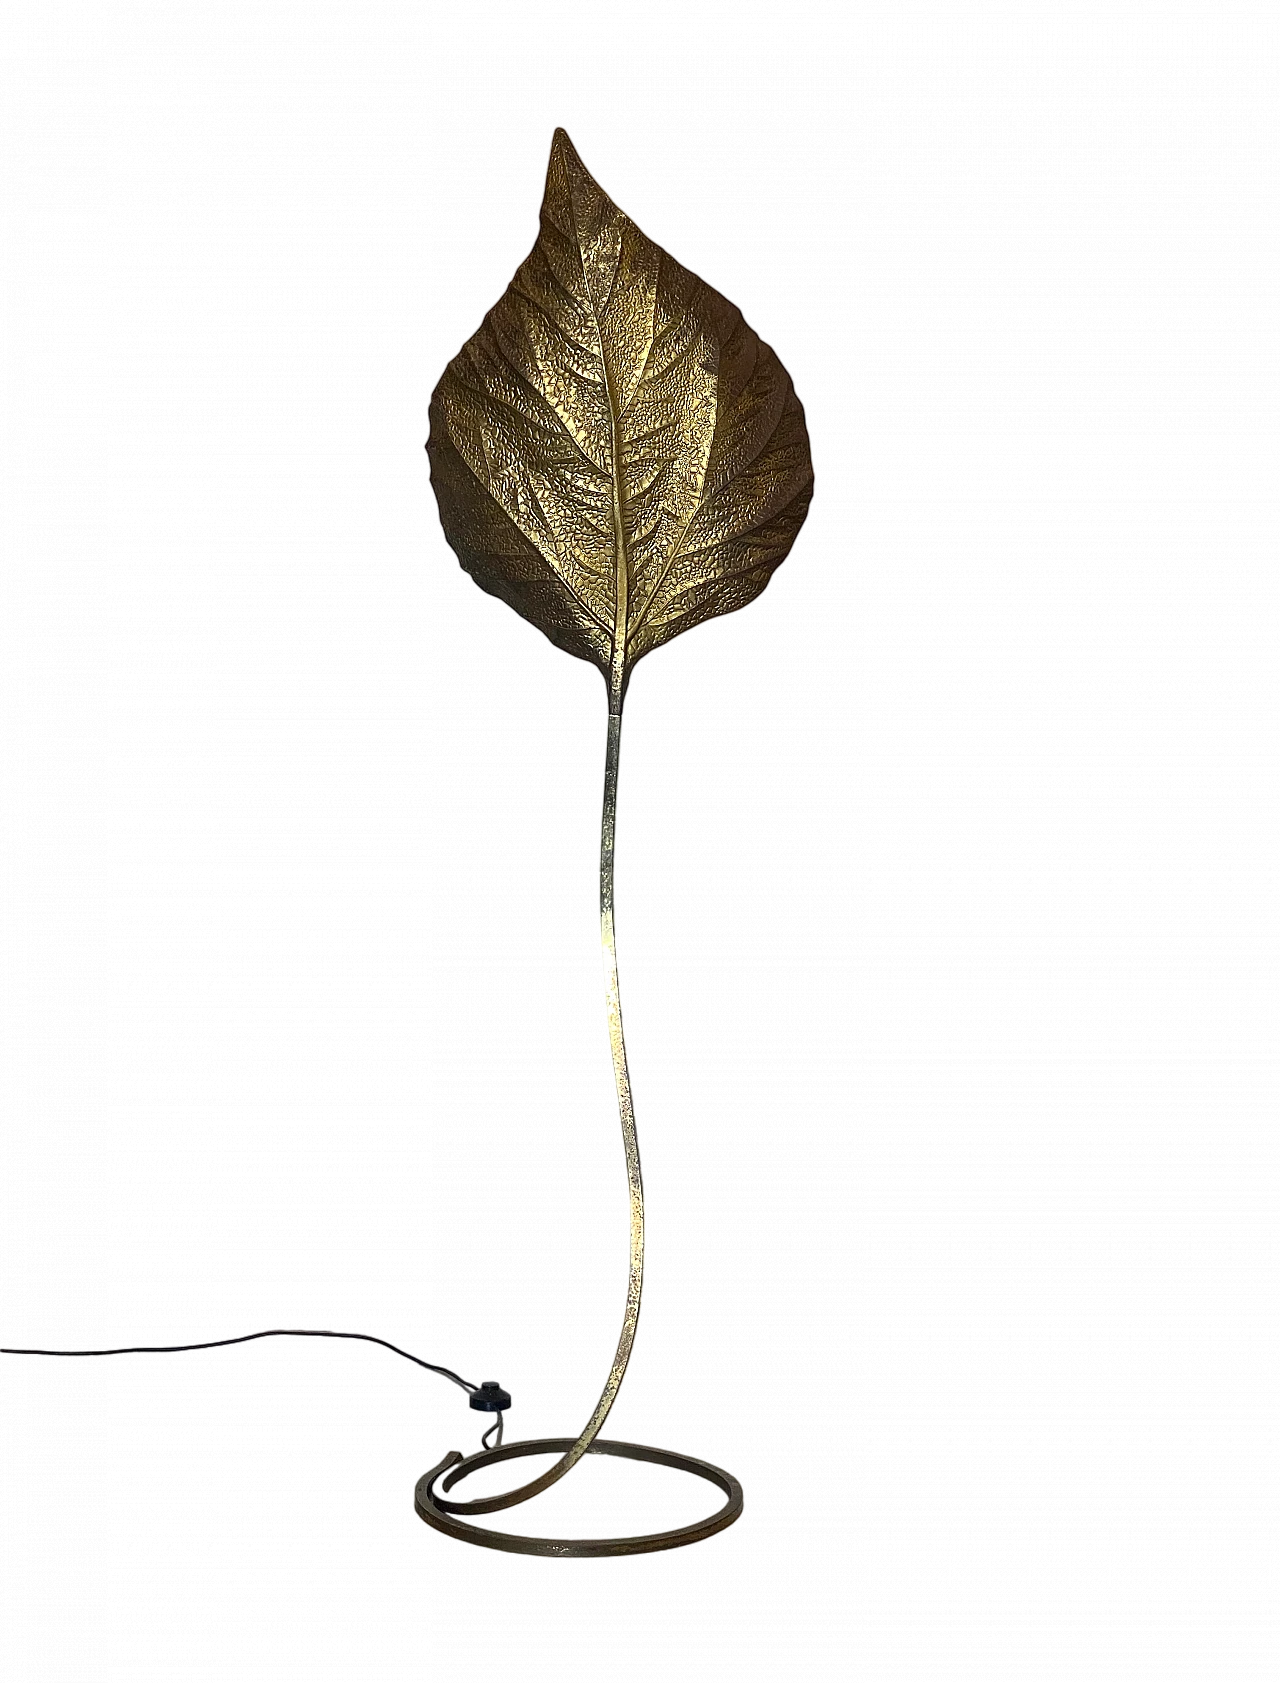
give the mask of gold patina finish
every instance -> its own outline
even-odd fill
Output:
[[[453,1451],[419,1480],[415,1492],[415,1506],[420,1516],[435,1528],[466,1542],[511,1552],[557,1557],[594,1557],[666,1550],[708,1537],[732,1524],[742,1512],[742,1490],[737,1480],[723,1470],[695,1458],[645,1446],[596,1438],[587,1452],[657,1464],[701,1477],[721,1490],[727,1499],[722,1507],[705,1520],[660,1533],[609,1539],[563,1539],[537,1538],[501,1532],[471,1525],[457,1518],[455,1506],[436,1496],[434,1486],[442,1479],[446,1491],[471,1472],[506,1458],[567,1451],[575,1441],[568,1439],[529,1440],[478,1454],[464,1461]]]
[[[596,663],[607,680],[609,704],[600,865],[601,926],[610,1040],[629,1183],[631,1238],[626,1308],[614,1361],[597,1405],[578,1438],[511,1445],[464,1461],[455,1452],[418,1483],[417,1511],[438,1529],[487,1546],[554,1555],[638,1552],[693,1541],[731,1523],[741,1509],[741,1490],[731,1476],[692,1458],[598,1439],[625,1374],[639,1316],[644,1252],[643,1188],[622,1023],[614,929],[614,843],[622,711],[631,670],[642,656],[704,620],[742,607],[758,595],[790,548],[808,510],[813,476],[803,412],[784,367],[729,302],[649,240],[589,176],[563,129],[555,131],[537,241],[505,293],[445,372],[432,398],[429,456],[444,532],[464,567],[482,588],[505,601],[567,652]],[[730,1500],[711,1520],[657,1537],[578,1541],[514,1537],[469,1525],[452,1516],[496,1512],[548,1489],[589,1450],[678,1466],[718,1483]],[[542,1476],[498,1496],[458,1503],[433,1494],[435,1481],[452,1466],[443,1488],[491,1461],[549,1451],[561,1456]]]

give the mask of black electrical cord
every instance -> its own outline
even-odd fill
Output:
[[[178,1355],[188,1350],[229,1350],[236,1345],[255,1345],[266,1338],[334,1338],[344,1344],[375,1345],[459,1388],[473,1410],[494,1416],[481,1434],[481,1444],[486,1450],[503,1441],[504,1416],[511,1405],[511,1393],[495,1378],[483,1378],[477,1384],[440,1362],[433,1362],[368,1331],[350,1326],[259,1326],[234,1338],[202,1338],[189,1345],[98,1345],[82,1350],[45,1345],[0,1345],[0,1356],[62,1356],[100,1361],[109,1356],[144,1355]]]

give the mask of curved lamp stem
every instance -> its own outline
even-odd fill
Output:
[[[622,710],[621,684],[616,679],[611,685],[601,826],[600,871],[601,939],[604,963],[608,1028],[627,1171],[630,1211],[630,1254],[627,1293],[623,1323],[610,1372],[596,1407],[580,1435],[554,1465],[531,1482],[500,1495],[465,1502],[439,1504],[450,1512],[479,1514],[498,1511],[536,1496],[563,1477],[588,1450],[602,1428],[615,1401],[629,1361],[639,1317],[644,1261],[644,1203],[637,1135],[623,1032],[614,925],[614,856]]]

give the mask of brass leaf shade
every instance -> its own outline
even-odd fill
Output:
[[[468,573],[567,651],[601,667],[619,704],[632,667],[643,655],[703,620],[742,607],[758,595],[790,548],[808,512],[813,476],[803,411],[787,372],[733,304],[667,254],[618,209],[588,173],[563,128],[553,139],[537,240],[505,293],[444,372],[431,401],[428,452],[444,533]]]

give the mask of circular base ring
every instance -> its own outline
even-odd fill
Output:
[[[439,1464],[421,1477],[415,1488],[415,1509],[425,1522],[445,1534],[479,1546],[525,1554],[559,1557],[594,1557],[635,1554],[678,1547],[704,1539],[732,1524],[740,1516],[744,1500],[738,1479],[711,1464],[692,1457],[647,1446],[597,1438],[590,1444],[588,1452],[654,1463],[698,1476],[717,1486],[728,1498],[724,1506],[708,1518],[673,1530],[639,1536],[596,1539],[552,1539],[510,1534],[471,1525],[440,1505],[433,1486],[447,1472],[442,1489],[446,1491],[474,1471],[507,1459],[542,1454],[564,1454],[577,1442],[572,1437],[517,1441],[465,1459],[453,1450]]]

